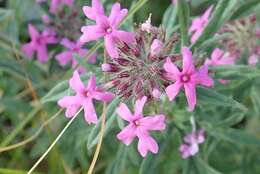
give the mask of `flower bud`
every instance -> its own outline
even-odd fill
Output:
[[[159,55],[159,54],[163,47],[163,43],[159,40],[158,39],[154,39],[152,44],[151,47],[151,53],[150,51],[151,55],[151,56],[155,56]]]

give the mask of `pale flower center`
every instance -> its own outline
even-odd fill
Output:
[[[89,97],[90,96],[90,92],[87,90],[86,89],[83,93],[84,98],[85,97]]]
[[[139,126],[140,125],[140,121],[138,120],[137,120],[133,121],[133,122],[135,126]]]
[[[109,34],[112,33],[112,28],[110,27],[105,31]]]
[[[182,78],[180,78],[182,83],[186,83],[190,81],[190,75],[186,74],[185,74],[180,77]]]

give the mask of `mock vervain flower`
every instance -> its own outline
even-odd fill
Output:
[[[66,96],[61,99],[58,101],[58,105],[63,108],[66,108],[66,114],[65,112],[66,117],[70,118],[74,116],[82,105],[84,111],[84,115],[85,121],[89,124],[94,123],[95,125],[98,121],[98,120],[94,106],[93,101],[94,99],[100,101],[107,102],[111,101],[114,97],[113,93],[103,91],[102,89],[97,87],[96,84],[96,79],[94,75],[90,78],[87,86],[84,85],[80,78],[79,73],[75,71],[72,78],[71,78],[69,82],[70,86],[75,92],[76,94],[73,96]]]
[[[154,27],[150,34],[142,30],[141,26],[140,24],[140,28],[136,30],[136,41],[130,45],[125,43],[117,46],[119,55],[120,58],[112,59],[108,60],[107,63],[102,65],[102,70],[108,74],[108,80],[106,87],[114,91],[118,95],[126,99],[132,99],[136,100],[141,98],[146,95],[149,101],[154,99],[157,100],[160,93],[164,91],[169,82],[164,76],[163,63],[167,57],[171,58],[173,62],[180,57],[177,55],[171,54],[171,51],[178,39],[178,38],[175,34],[168,40],[165,39],[165,32],[163,29]]]
[[[22,45],[22,50],[27,57],[31,59],[33,57],[33,53],[36,52],[37,52],[37,57],[39,61],[39,62],[43,63],[47,61],[48,59],[47,44],[53,44],[57,43],[56,33],[53,31],[49,29],[45,29],[42,33],[39,33],[35,27],[31,24],[28,25],[28,30],[31,40],[29,43]]]
[[[74,6],[73,5],[74,0],[53,0],[51,1],[50,10],[51,13],[56,13],[57,12],[59,7],[64,4],[65,5],[69,6],[70,7]]]
[[[76,59],[72,57],[76,54],[79,55],[80,58],[82,58],[87,55],[88,50],[83,48],[82,47],[83,44],[82,43],[78,41],[79,42],[73,42],[66,38],[65,38],[61,41],[61,45],[68,49],[57,55],[56,56],[57,61],[58,61],[61,66],[64,66],[70,62],[72,62],[72,68],[74,68],[76,67],[78,63]],[[96,55],[90,56],[89,63],[95,63],[96,59]],[[79,68],[83,71],[84,68],[83,67]]]
[[[203,32],[209,21],[209,17],[211,14],[213,7],[214,6],[210,6],[201,17],[196,17],[198,18],[193,19],[191,27],[189,28],[189,32],[192,32],[193,33],[191,39],[191,43],[195,43],[199,37],[200,37]]]
[[[120,5],[119,3],[115,3],[112,7],[111,13],[109,17],[108,17],[102,14],[104,14],[103,8],[99,2],[98,0],[93,0],[92,3],[93,7],[92,8],[88,7],[84,7],[83,10],[84,10],[87,17],[90,17],[90,19],[94,19],[96,21],[96,25],[84,26],[81,29],[81,30],[83,34],[80,38],[80,41],[85,43],[87,42],[96,40],[102,37],[104,37],[105,43],[105,47],[109,55],[113,58],[118,58],[119,54],[116,45],[121,43],[122,42],[128,43],[132,43],[136,40],[133,33],[120,30],[118,30],[119,25],[126,15],[127,15],[128,11],[127,9],[121,9]]]
[[[181,145],[179,149],[182,155],[182,158],[185,159],[191,156],[192,156],[196,155],[199,151],[199,144],[202,144],[205,140],[205,131],[202,129],[200,129],[200,130],[192,132],[193,133],[188,134],[184,137],[184,141],[185,143]]]
[[[120,117],[130,123],[129,124],[129,125],[124,128],[117,136],[118,139],[122,141],[126,146],[130,145],[134,138],[137,137],[139,141],[138,142],[138,151],[144,158],[150,150],[153,153],[157,153],[159,148],[157,142],[150,136],[149,131],[159,131],[164,130],[166,126],[165,121],[165,116],[161,114],[162,115],[158,115],[146,116],[144,118],[142,111],[147,99],[147,97],[143,97],[142,99],[136,101],[135,106],[135,110],[134,114],[131,113],[127,106],[123,103],[122,102],[118,108],[117,107],[117,112]]]
[[[172,62],[169,58],[167,59],[165,65],[164,63],[164,68],[167,73],[168,73],[168,77],[172,82],[173,80],[174,84],[169,85],[166,89],[167,96],[169,97],[170,101],[174,100],[175,98],[182,88],[184,88],[190,111],[193,111],[195,107],[196,103],[196,86],[198,85],[202,85],[208,87],[212,87],[214,84],[214,82],[208,74],[208,66],[206,65],[201,66],[198,71],[195,68],[195,66],[193,62],[193,58],[192,53],[187,47],[183,47],[182,49],[183,63],[181,72]]]

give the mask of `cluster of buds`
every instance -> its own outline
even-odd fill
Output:
[[[248,17],[243,19],[233,21],[221,29],[220,33],[227,33],[229,34],[227,38],[222,40],[221,43],[222,44],[226,47],[228,52],[234,57],[236,58],[240,58],[242,53],[247,50],[249,54],[248,61],[249,64],[256,64],[260,56],[260,29],[258,26],[257,28],[256,19],[256,15],[252,15]]]
[[[168,40],[165,39],[165,32],[160,26],[159,28],[151,26],[149,30],[140,25],[140,27],[136,29],[136,33],[135,42],[131,44],[127,44],[123,42],[118,42],[117,46],[119,54],[119,58],[115,58],[111,59],[106,63],[102,65],[102,71],[109,73],[109,81],[106,85],[107,88],[114,89],[115,93],[125,98],[125,99],[132,98],[136,100],[144,96],[147,96],[148,100],[156,99],[160,98],[161,92],[165,91],[165,89],[169,84],[164,72],[163,65],[168,57],[174,62],[182,57],[178,55],[171,54],[172,49],[175,45],[178,40],[177,34],[173,34],[173,36]]]

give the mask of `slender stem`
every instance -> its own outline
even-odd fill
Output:
[[[23,146],[32,141],[39,136],[42,131],[46,125],[47,125],[52,121],[58,117],[62,110],[61,108],[57,113],[54,114],[51,118],[44,122],[41,126],[31,137],[27,138],[27,139],[15,144],[9,146],[3,147],[1,148],[0,146],[0,153],[14,149],[15,149],[19,147]]]
[[[99,140],[95,151],[94,156],[92,160],[91,164],[87,172],[87,174],[92,174],[97,160],[99,155],[102,143],[105,130],[106,113],[106,103],[104,103],[103,108],[102,118],[101,129],[99,135]]]
[[[54,141],[45,152],[38,160],[29,171],[27,174],[31,174],[34,170],[41,162],[47,155],[56,144],[62,136],[64,133],[76,118],[82,110],[84,108],[81,108],[75,115],[67,124],[61,132]]]

